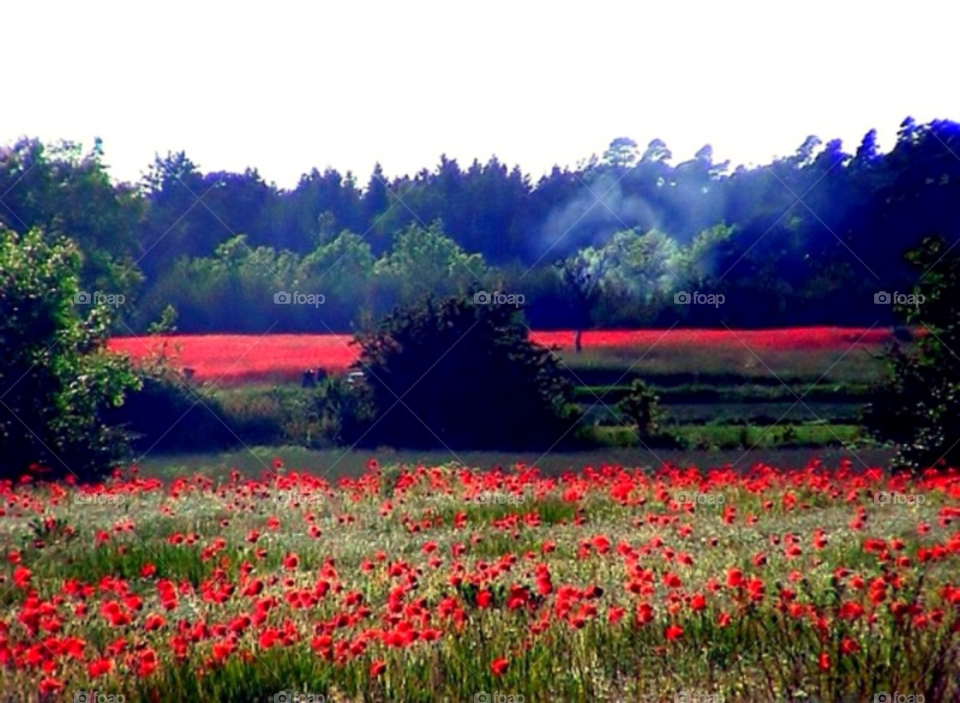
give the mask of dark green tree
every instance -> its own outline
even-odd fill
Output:
[[[905,351],[899,344],[893,345],[887,357],[891,379],[875,389],[879,400],[867,406],[864,416],[865,425],[876,436],[894,442],[898,448],[897,466],[916,472],[943,466],[960,467],[960,326],[960,255],[949,255],[947,243],[939,236],[925,238],[920,248],[908,254],[907,259],[925,273],[913,293],[924,296],[911,305],[896,305],[897,311],[906,323],[918,329],[913,348]]]
[[[105,341],[111,313],[105,304],[83,298],[76,273],[81,259],[74,245],[66,241],[47,244],[36,229],[22,235],[0,229],[0,354],[4,360],[0,370],[0,454],[3,458],[0,478],[12,478],[23,474],[33,464],[49,469],[55,475],[70,475],[86,480],[107,469],[122,457],[127,445],[125,433],[103,422],[106,411],[123,403],[124,392],[137,387],[139,382],[126,359],[105,351]]]
[[[362,353],[355,368],[365,372],[376,414],[366,439],[371,444],[404,447],[494,448],[507,450],[548,449],[564,437],[576,420],[572,397],[572,387],[550,351],[529,341],[516,307],[494,304],[475,304],[472,297],[429,298],[418,305],[399,308],[379,322],[375,330],[358,338]]]

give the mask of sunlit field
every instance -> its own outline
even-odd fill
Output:
[[[71,700],[82,691],[146,701],[221,700],[278,700],[298,692],[334,701],[373,700],[455,701],[626,700],[870,700],[884,692],[925,696],[926,701],[956,700],[960,593],[956,560],[960,554],[960,482],[954,471],[913,481],[855,468],[848,462],[789,470],[757,464],[748,472],[696,469],[647,471],[600,464],[549,476],[522,464],[482,473],[457,466],[367,466],[359,475],[334,477],[276,460],[257,477],[238,471],[213,479],[201,474],[159,479],[121,468],[103,485],[46,484],[41,477],[3,486],[0,645],[5,693]]]

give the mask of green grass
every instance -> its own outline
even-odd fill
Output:
[[[588,466],[612,465],[656,468],[663,462],[683,465],[720,466],[740,460],[744,453],[743,449],[662,447],[649,445],[651,450],[636,445],[636,437],[626,429],[610,427],[600,431],[623,437],[623,444],[617,445],[604,436],[599,437],[594,448],[581,451],[549,452],[450,452],[442,449],[427,451],[386,449],[339,449],[313,450],[295,446],[242,448],[230,451],[182,454],[149,454],[141,460],[142,474],[168,481],[175,477],[199,472],[224,481],[234,469],[246,476],[259,476],[268,470],[275,457],[292,469],[306,468],[333,481],[343,477],[354,477],[364,474],[366,464],[372,457],[383,465],[392,463],[415,467],[419,465],[429,466],[457,462],[476,469],[509,468],[521,462],[527,467],[536,466],[542,474],[554,475]],[[747,467],[755,461],[781,466],[801,467],[812,457],[810,448],[780,447],[756,447],[742,466]],[[887,466],[894,453],[890,448],[858,447],[854,453],[869,465]],[[839,446],[817,447],[815,455],[833,463],[844,457],[851,458],[851,452]]]
[[[651,385],[664,404],[681,403],[753,403],[792,402],[802,396],[806,402],[867,402],[870,398],[870,385],[861,383],[841,383],[797,384],[787,387],[779,383],[775,385],[761,385],[756,383],[747,382],[737,385],[712,385],[705,383],[694,384],[690,383],[671,386]],[[604,403],[611,404],[618,402],[629,392],[630,386],[626,384],[611,385],[577,386],[574,390],[574,398],[580,402],[589,403],[601,397]]]
[[[764,350],[756,356],[744,346],[733,345],[726,347],[695,347],[642,350],[629,348],[585,349],[579,354],[564,351],[558,354],[565,364],[578,378],[578,383],[586,385],[607,385],[615,383],[624,373],[628,375],[618,382],[625,385],[634,378],[642,377],[656,385],[677,385],[687,383],[727,386],[741,383],[780,384],[781,380],[787,384],[809,385],[821,379],[823,383],[855,384],[869,384],[883,377],[886,369],[885,363],[874,356],[880,349],[854,348],[844,355],[842,350],[825,349],[807,350]]]
[[[859,425],[810,423],[806,424],[783,424],[774,426],[728,425],[668,425],[663,428],[661,437],[644,440],[651,446],[662,446],[672,440],[684,448],[705,450],[730,449],[808,448],[837,447],[855,447],[867,441]],[[618,447],[634,447],[640,444],[634,431],[624,426],[598,426],[589,429],[589,433],[596,441]]]

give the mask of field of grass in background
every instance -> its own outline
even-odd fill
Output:
[[[566,471],[576,471],[584,467],[621,466],[655,470],[663,467],[663,463],[678,467],[698,466],[715,469],[730,464],[737,471],[745,471],[758,463],[787,468],[800,468],[808,464],[812,453],[809,449],[758,447],[748,452],[744,449],[708,450],[652,449],[609,446],[576,452],[518,453],[471,451],[453,453],[447,450],[425,451],[387,449],[364,450],[347,448],[309,449],[296,446],[250,446],[228,451],[165,454],[150,452],[138,462],[142,475],[168,480],[174,477],[197,472],[216,479],[226,479],[234,469],[246,476],[258,476],[264,471],[272,471],[272,461],[277,458],[287,467],[307,467],[310,471],[331,481],[344,477],[361,476],[372,459],[382,465],[427,466],[456,463],[480,470],[508,469],[520,465],[527,467],[535,466],[545,475],[557,476]],[[839,447],[820,448],[814,453],[827,465],[837,465],[843,460],[849,461],[854,470],[885,466],[894,452],[890,449],[871,447],[857,449],[853,452]]]
[[[862,406],[871,400],[871,385],[882,377],[885,365],[876,356],[895,338],[889,329],[859,330],[830,328],[755,331],[697,330],[585,332],[583,353],[572,353],[572,332],[532,332],[531,339],[556,347],[584,416],[570,433],[586,450],[621,447],[717,451],[753,448],[860,448],[872,445],[858,426]],[[139,452],[213,452],[253,446],[299,446],[309,449],[336,449],[336,420],[324,411],[323,389],[300,388],[302,369],[322,367],[343,375],[353,359],[348,337],[329,335],[278,335],[274,336],[212,335],[113,340],[110,345],[130,351],[180,347],[168,361],[192,369],[195,396],[203,398],[155,448],[151,439],[138,446]],[[664,413],[660,436],[642,441],[624,425],[617,407],[636,377],[645,380],[659,397]],[[163,431],[184,413],[177,405],[176,416],[164,423]],[[193,393],[187,393],[187,407],[195,402]]]
[[[727,336],[700,342],[672,344],[665,339],[651,348],[616,346],[585,348],[579,355],[569,351],[560,352],[560,357],[582,385],[623,384],[635,378],[642,378],[655,385],[664,386],[699,384],[725,387],[741,384],[779,388],[783,384],[804,386],[804,390],[815,383],[852,385],[858,387],[876,380],[884,371],[883,361],[876,358],[889,340],[888,336],[872,335],[870,343],[853,344],[845,335],[833,345],[818,347],[783,348],[773,345],[765,347],[749,343],[749,349],[730,333],[722,332]],[[741,339],[748,339],[748,333],[736,332]]]

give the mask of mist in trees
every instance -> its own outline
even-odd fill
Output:
[[[351,173],[312,170],[292,189],[280,189],[251,168],[243,173],[205,172],[183,152],[156,159],[137,184],[112,182],[102,143],[86,151],[72,143],[48,145],[27,138],[0,150],[0,228],[23,234],[35,228],[50,242],[67,235],[82,253],[78,272],[84,289],[122,293],[128,301],[119,312],[115,333],[143,332],[168,304],[176,309],[181,331],[343,331],[367,327],[381,313],[430,293],[442,295],[483,288],[524,294],[529,324],[543,328],[730,325],[737,327],[819,324],[892,324],[894,313],[873,303],[874,291],[909,290],[919,275],[902,259],[925,235],[938,234],[951,246],[959,238],[960,126],[944,120],[922,125],[907,118],[890,153],[880,153],[873,130],[851,154],[840,142],[808,137],[793,155],[751,169],[715,162],[709,145],[689,160],[675,163],[667,145],[656,139],[643,148],[627,137],[615,139],[607,150],[572,169],[557,167],[538,181],[494,158],[465,166],[443,156],[435,169],[389,179],[379,164],[364,184]],[[273,304],[276,291],[323,293],[323,309]],[[679,291],[723,294],[723,307],[673,304]]]

